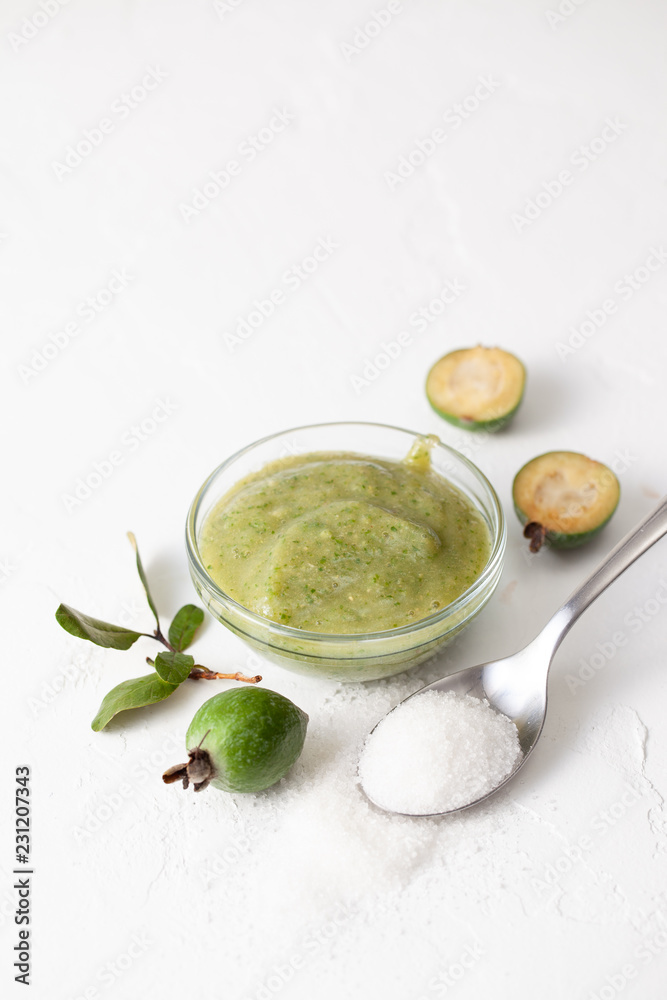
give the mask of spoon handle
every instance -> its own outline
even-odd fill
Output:
[[[547,624],[542,635],[548,635],[555,651],[573,624],[598,596],[637,559],[667,533],[667,495],[658,505],[638,526],[633,529],[619,542],[581,585],[575,590]]]

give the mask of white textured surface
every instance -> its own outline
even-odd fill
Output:
[[[3,603],[5,618],[2,813],[7,816],[16,764],[34,768],[34,998],[168,998],[455,997],[663,997],[667,961],[665,631],[667,548],[658,545],[588,612],[557,654],[544,740],[515,783],[487,807],[447,822],[412,821],[373,814],[354,789],[354,761],[363,737],[386,709],[441,671],[521,646],[608,548],[667,491],[664,438],[667,264],[652,254],[667,241],[666,10],[660,0],[561,2],[568,15],[556,20],[557,0],[408,2],[362,51],[344,50],[373,11],[372,4],[255,1],[69,3],[23,44],[13,37],[40,5],[4,0],[0,14],[3,202],[0,211],[4,369]],[[481,620],[437,663],[401,680],[345,688],[262,667],[266,683],[296,700],[312,717],[306,751],[287,785],[255,798],[186,795],[160,784],[161,769],[180,759],[184,730],[206,692],[192,683],[172,700],[98,736],[88,726],[102,695],[115,681],[141,673],[145,648],[109,653],[67,637],[52,620],[59,599],[108,618],[150,627],[124,532],[135,530],[164,616],[192,597],[181,539],[186,508],[200,481],[222,458],[265,433],[303,423],[342,418],[379,420],[436,433],[472,456],[495,483],[509,517],[509,546],[504,580]],[[523,461],[550,448],[576,448],[617,466],[624,489],[620,509],[603,537],[582,552],[529,559],[509,505],[511,478]],[[428,366],[448,349],[477,342],[503,345],[525,359],[530,374],[525,404],[511,431],[492,440],[469,437],[438,421],[421,388]],[[4,992],[14,942],[11,831],[3,822],[2,959]],[[198,647],[202,661],[216,667],[247,666],[247,653],[236,639],[211,622]],[[186,223],[180,207],[232,158],[240,165],[226,188]],[[118,464],[88,499],[68,510],[63,497],[114,451]],[[404,182],[386,177],[436,128],[443,141]],[[101,145],[68,173],[53,167],[106,117]],[[274,292],[274,312],[239,346],[229,340],[243,317]],[[70,323],[79,331],[40,372],[35,354]],[[115,269],[127,282],[97,315],[80,303],[106,287]],[[170,400],[174,411],[141,441],[133,429],[160,401]],[[601,326],[562,358],[557,351],[590,311]],[[400,355],[376,379],[365,364],[403,333]],[[272,122],[279,134],[251,161],[244,140]],[[129,112],[122,98],[152,70],[155,89]],[[311,275],[293,270],[320,243],[322,260]],[[542,206],[528,225],[516,218],[539,193]],[[657,269],[638,272],[636,291],[625,277],[648,261]],[[590,160],[578,149],[604,134]]]

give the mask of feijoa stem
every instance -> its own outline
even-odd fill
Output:
[[[188,679],[199,680],[228,679],[253,684],[261,682],[262,675],[247,676],[240,672],[215,672],[201,665],[195,665],[188,675]],[[150,657],[146,657],[146,661],[150,666],[155,666],[154,660]]]
[[[214,672],[200,665],[196,665],[189,674],[189,678],[194,680],[227,679],[254,684],[259,682],[263,679],[261,675],[256,675],[251,677],[247,676],[240,672],[232,673]]]
[[[188,752],[188,762],[168,768],[163,774],[163,780],[167,785],[180,780],[186,790],[192,781],[195,792],[205,789],[208,785],[215,772],[210,756],[206,750],[201,747],[211,729],[208,729],[197,746]]]
[[[544,542],[546,535],[546,530],[543,525],[536,522],[530,522],[524,526],[523,536],[531,540],[529,548],[532,553],[539,552]]]

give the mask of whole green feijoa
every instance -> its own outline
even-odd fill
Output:
[[[162,777],[167,784],[182,779],[184,789],[192,782],[196,792],[210,784],[227,792],[259,792],[275,784],[286,774],[301,754],[306,734],[308,716],[285,696],[265,688],[243,687],[221,692],[204,703],[196,713],[187,731],[186,742],[189,758],[187,763],[170,768]]]

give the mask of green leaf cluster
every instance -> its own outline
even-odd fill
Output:
[[[129,533],[130,541],[135,551],[137,568],[149,606],[155,618],[156,628],[153,634],[138,632],[88,616],[65,604],[59,605],[55,615],[58,624],[71,635],[91,642],[104,648],[127,650],[141,637],[152,638],[162,643],[167,649],[158,653],[154,660],[147,660],[155,669],[150,674],[123,682],[112,689],[105,697],[92,723],[93,731],[101,731],[120,712],[155,704],[170,696],[190,676],[195,664],[195,658],[183,651],[190,646],[204,618],[204,611],[199,607],[189,604],[179,610],[170,625],[167,639],[163,636],[156,606],[151,594],[134,535]]]

